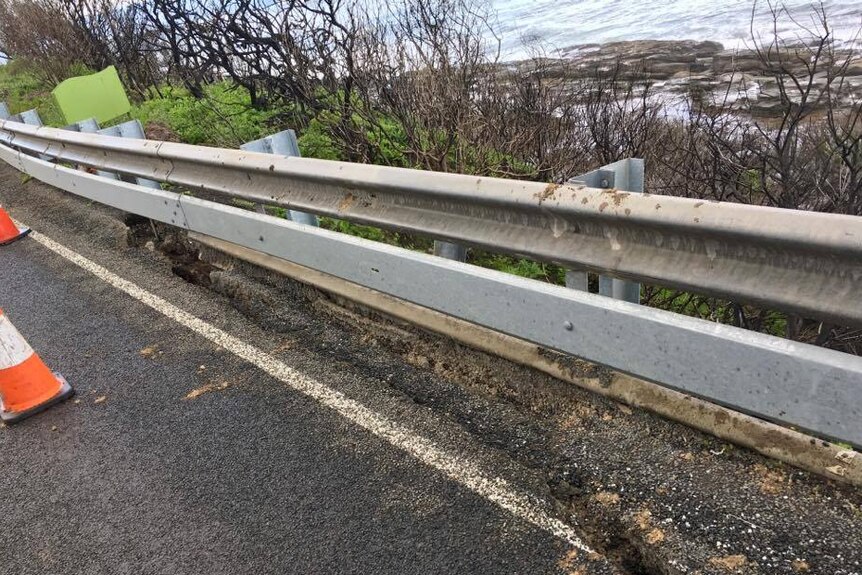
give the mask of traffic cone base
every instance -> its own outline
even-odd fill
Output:
[[[16,226],[6,211],[0,206],[0,246],[6,245],[15,241],[29,234],[31,230],[29,228]]]
[[[56,404],[65,400],[74,395],[74,390],[61,374],[53,371],[52,375],[57,381],[59,388],[55,394],[44,399],[39,403],[29,408],[18,411],[8,411],[4,408],[0,409],[0,419],[5,423],[12,424],[38,413]]]
[[[17,229],[19,233],[9,239],[0,240],[0,246],[4,246],[12,243],[17,240],[22,238],[29,234],[32,230],[26,227],[21,227]]]

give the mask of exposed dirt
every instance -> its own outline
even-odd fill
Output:
[[[181,140],[179,136],[168,126],[159,122],[148,122],[145,128],[145,134],[147,139],[159,141],[176,142],[180,142]]]
[[[310,349],[328,360],[385,380],[392,390],[454,421],[488,446],[544,476],[560,514],[587,535],[591,545],[616,560],[623,572],[634,574],[812,573],[854,575],[862,574],[862,492],[780,464],[657,416],[616,404],[548,376],[395,321],[254,266],[208,252],[202,260],[195,246],[177,231],[133,219],[103,233],[107,239],[124,230],[126,249],[151,250],[164,256],[165,266],[181,277],[223,295],[241,312],[269,331],[286,335],[285,346]],[[42,216],[66,222],[69,197],[33,181],[10,192],[18,203],[39,201]],[[570,357],[567,361],[573,375],[610,381],[610,371]],[[566,556],[559,561],[561,572],[578,573],[584,557]],[[374,354],[359,351],[374,348]]]
[[[549,183],[545,189],[540,193],[534,194],[540,204],[549,199],[555,199],[556,195],[556,191],[561,187],[559,184]]]
[[[687,428],[586,393],[573,386],[409,326],[241,262],[214,255],[216,263],[231,269],[214,275],[243,278],[270,296],[253,295],[255,301],[273,300],[289,284],[294,295],[341,322],[362,344],[377,347],[401,356],[409,365],[437,376],[434,385],[418,385],[414,379],[390,379],[392,388],[450,417],[491,446],[544,473],[561,512],[590,535],[590,543],[617,560],[629,573],[726,573],[729,564],[738,573],[793,573],[803,564],[812,572],[857,574],[861,550],[857,543],[846,547],[848,533],[862,533],[862,497],[857,490],[841,486],[737,448]],[[609,381],[611,372],[575,358],[566,358],[573,375]],[[338,357],[355,368],[370,369],[355,358]]]
[[[227,296],[240,311],[268,329],[283,333],[302,331],[306,336],[291,345],[318,345],[317,338],[325,336],[308,314],[323,313],[338,321],[360,343],[400,356],[407,364],[435,376],[433,384],[417,378],[389,378],[392,389],[447,415],[486,443],[547,476],[547,484],[562,514],[589,535],[590,544],[632,574],[720,573],[795,573],[800,572],[857,574],[862,551],[858,544],[847,546],[847,533],[862,533],[862,497],[859,492],[792,469],[681,426],[586,393],[570,385],[409,326],[244,263],[220,257],[200,259],[196,246],[175,232],[164,228],[158,241],[153,236],[146,240],[171,260],[174,273]],[[376,367],[344,346],[324,346],[333,361],[345,362],[353,369],[375,372]],[[568,362],[573,375],[610,380],[610,371],[571,357]],[[149,226],[137,229],[144,237]]]

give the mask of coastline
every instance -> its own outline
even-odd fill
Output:
[[[588,80],[599,75],[614,75],[617,80],[632,83],[641,88],[648,85],[653,94],[661,97],[668,104],[686,99],[724,105],[756,115],[768,117],[777,114],[784,106],[777,76],[791,74],[811,80],[813,90],[825,88],[830,78],[830,69],[843,68],[840,100],[845,107],[859,102],[862,97],[862,52],[849,45],[831,45],[830,53],[820,54],[818,68],[812,73],[808,69],[816,55],[816,46],[800,44],[780,45],[780,54],[760,55],[752,48],[727,48],[720,42],[705,40],[633,40],[619,42],[574,45],[560,50],[557,56],[537,55],[528,58],[503,62],[500,66],[522,75],[540,74],[543,78],[557,79],[563,82]],[[795,96],[791,89],[786,96],[793,102]]]

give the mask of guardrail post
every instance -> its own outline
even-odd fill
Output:
[[[39,114],[36,109],[31,109],[12,116],[8,119],[15,121],[18,121],[25,124],[40,127],[44,125]],[[50,156],[39,154],[30,154],[46,161],[54,161]]]
[[[121,124],[98,130],[98,133],[109,136],[136,139],[147,139],[142,125],[139,120],[132,120]],[[132,177],[131,182],[141,186],[147,187],[153,189],[161,189],[161,183],[149,179],[138,177]]]
[[[462,262],[466,261],[467,249],[465,246],[448,242],[434,240],[434,255],[448,259]]]
[[[621,191],[636,193],[643,193],[644,185],[644,159],[628,158],[602,167],[582,175],[572,178],[568,182],[586,185],[595,188],[614,188]],[[640,303],[640,283],[599,275],[599,294],[634,303]],[[588,287],[588,277],[586,271],[574,270],[566,270],[566,287],[587,291]]]
[[[63,129],[84,133],[96,133],[101,129],[96,119],[91,118],[89,119],[83,120],[64,127]]]
[[[20,119],[22,123],[35,126],[43,126],[43,123],[39,114],[36,109],[32,109],[16,114]]]
[[[83,120],[64,127],[63,129],[84,133],[99,133],[100,127],[96,119],[92,118],[91,119]],[[112,172],[108,172],[97,170],[96,173],[98,176],[110,179],[118,180],[120,179],[118,175]],[[87,167],[83,165],[79,165],[79,169],[87,171]]]
[[[257,140],[248,142],[240,146],[240,150],[292,157],[301,157],[295,132],[289,129]],[[287,210],[287,219],[299,223],[316,227],[320,224],[316,215],[295,210]],[[255,210],[260,213],[266,213],[264,204],[256,204]]]
[[[0,120],[6,120],[10,118],[10,113],[8,107],[5,102],[0,102]]]
[[[95,132],[101,134],[116,137],[135,139],[146,139],[146,135],[143,127],[140,121],[136,119],[103,129],[99,129],[98,123],[94,118],[77,123],[76,125],[81,132]],[[144,178],[131,176],[124,180],[152,189],[161,190],[161,184],[156,181]],[[159,240],[159,234],[155,223],[152,219],[148,219],[152,231],[156,239]],[[120,174],[116,174],[103,172],[96,172],[100,175],[104,175],[112,179],[124,179]]]

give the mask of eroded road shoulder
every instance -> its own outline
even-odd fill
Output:
[[[446,572],[681,573],[789,573],[859,574],[862,554],[861,492],[779,464],[655,416],[609,402],[551,378],[369,314],[350,312],[310,289],[225,261],[189,268],[197,256],[179,234],[160,227],[160,237],[147,237],[149,225],[126,227],[119,214],[93,206],[34,182],[22,186],[0,168],[0,197],[19,219],[112,272],[335,390],[438,445],[503,478],[599,553],[600,561],[508,511],[342,417],[286,387],[284,383],[155,312],[115,306],[116,290],[63,259],[25,254],[36,281],[17,282],[0,251],[0,295],[46,319],[26,334],[33,344],[49,350],[83,383],[95,361],[111,381],[80,394],[81,404],[65,405],[56,412],[75,415],[80,434],[54,422],[30,437],[0,434],[0,443],[16,438],[11,454],[0,448],[3,466],[14,470],[16,456],[29,473],[54,473],[49,462],[81,459],[85,448],[95,452],[61,471],[42,489],[54,502],[33,508],[33,518],[70,498],[72,512],[99,500],[95,492],[113,493],[111,503],[99,502],[100,517],[72,519],[88,528],[85,541],[115,541],[127,534],[143,538],[144,526],[162,534],[156,544],[120,546],[110,558],[128,560],[151,553],[167,562],[171,546],[188,547],[174,567],[204,564],[214,573],[239,556],[258,569],[339,572]],[[140,530],[124,527],[132,510],[109,517],[115,501],[141,511],[148,503],[142,494],[160,493]],[[307,535],[315,544],[293,543],[304,531],[334,529],[334,544],[326,546],[323,536]],[[67,474],[95,485],[82,499],[63,481]],[[604,377],[600,368],[577,364],[583,377]],[[44,290],[52,291],[50,313],[41,311]],[[323,481],[322,498],[304,480]],[[13,473],[11,485],[18,489],[27,475]],[[100,357],[109,349],[124,367]],[[184,528],[182,537],[169,529],[175,519]],[[78,326],[58,334],[49,326]],[[115,416],[102,421],[100,409]],[[378,553],[395,559],[370,559]],[[136,339],[124,342],[128,330]]]

